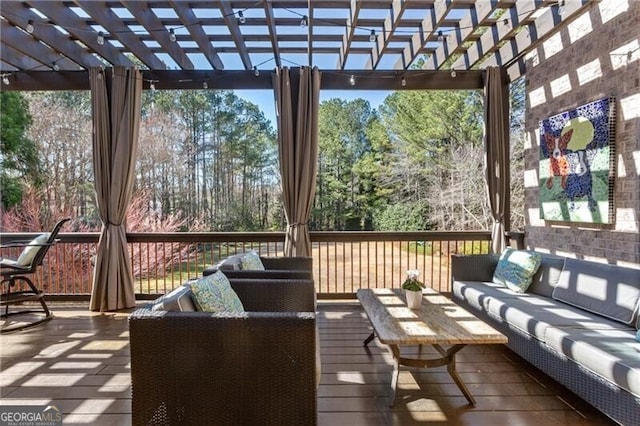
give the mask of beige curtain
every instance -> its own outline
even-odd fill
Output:
[[[103,224],[97,251],[90,307],[94,311],[111,311],[135,306],[133,275],[130,264],[126,238],[125,217],[133,190],[135,161],[137,153],[142,77],[138,70],[118,66],[111,71],[105,71],[99,68],[90,68],[90,83],[92,98],[93,132],[93,162],[96,195],[99,212]]]
[[[273,76],[273,83],[275,94],[278,131],[278,141],[283,203],[287,224],[284,255],[289,256],[311,256],[311,246],[307,222],[310,215],[314,197],[317,167],[318,135],[318,111],[321,73],[317,68],[301,67],[292,72],[285,66],[284,68],[277,68]]]
[[[508,230],[510,218],[510,183],[509,152],[509,103],[508,82],[506,73],[502,68],[488,67],[484,75],[484,86],[485,108],[484,118],[485,124],[485,158],[486,180],[491,211],[493,218],[491,248],[494,253],[501,253],[506,246],[505,231]]]

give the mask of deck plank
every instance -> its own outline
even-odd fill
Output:
[[[357,302],[350,301],[345,303],[319,303],[318,319],[322,365],[321,382],[318,391],[318,422],[320,426],[353,425],[487,425],[504,424],[537,425],[544,424],[592,426],[614,424],[579,398],[501,345],[469,345],[458,354],[457,369],[477,401],[477,407],[470,407],[444,368],[424,370],[402,368],[398,382],[398,392],[395,408],[388,407],[392,366],[392,358],[389,348],[375,339],[366,349],[361,343],[371,331],[371,326]],[[57,302],[51,306],[55,316],[53,320],[30,330],[0,336],[0,405],[53,404],[63,411],[65,423],[100,425],[128,425],[131,421],[130,378],[127,312],[101,314],[89,311],[86,304]],[[416,354],[420,349],[417,345],[402,348],[403,353]],[[422,354],[436,354],[431,347],[423,346]]]

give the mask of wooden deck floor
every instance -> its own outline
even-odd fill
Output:
[[[320,304],[318,322],[321,336],[322,378],[318,393],[319,424],[328,426],[347,425],[571,425],[607,425],[612,423],[594,409],[502,346],[469,346],[458,354],[457,369],[478,402],[476,408],[469,405],[443,367],[419,371],[404,369],[400,375],[395,409],[387,407],[392,367],[390,350],[375,339],[366,351],[361,342],[371,331],[369,324],[357,302],[325,302]],[[92,313],[82,304],[54,304],[54,320],[29,330],[0,336],[0,405],[54,405],[63,412],[64,424],[93,425],[128,425],[131,421],[130,384],[127,313]],[[406,351],[418,350],[410,347]]]

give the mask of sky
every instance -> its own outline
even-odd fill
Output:
[[[369,101],[372,108],[378,108],[384,100],[391,92],[378,90],[374,91],[354,90],[343,91],[335,90],[320,90],[320,102],[333,98],[340,98],[344,100],[349,101],[359,98]],[[273,94],[273,90],[233,90],[236,95],[259,106],[260,109],[275,129],[276,126],[275,107]]]

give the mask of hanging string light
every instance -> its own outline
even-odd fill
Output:
[[[6,74],[2,76],[2,81],[4,85],[10,85],[10,82],[7,74]]]
[[[355,76],[354,75],[350,75],[349,82],[350,85],[353,86],[356,84]]]
[[[442,31],[440,29],[438,32],[438,40],[439,42],[443,42],[445,38],[445,37]]]
[[[208,89],[208,82],[206,81],[204,81],[202,85],[203,89]]]
[[[303,28],[305,28],[308,24],[308,19],[307,15],[304,15],[301,19],[300,23],[300,27]]]
[[[56,70],[56,72],[60,70],[60,68],[58,64],[54,61],[53,63],[52,61],[52,65],[51,67],[55,72]]]
[[[372,29],[370,33],[369,40],[372,44],[373,43],[375,42],[377,38],[376,34],[375,29]]]
[[[257,78],[260,74],[260,72],[258,68],[256,67],[258,66],[254,66],[253,68],[254,74]]]
[[[406,86],[407,82],[404,76],[401,79],[401,86],[404,87]]]
[[[102,31],[99,31],[96,40],[99,45],[103,45],[105,40],[104,39],[104,35]]]
[[[28,22],[26,28],[27,33],[32,34],[34,31],[34,21],[32,20],[28,20]]]
[[[238,20],[240,24],[244,24],[246,23],[246,19],[242,11],[239,11],[238,14]]]
[[[171,42],[176,42],[177,38],[176,37],[175,32],[173,28],[170,28],[169,33],[169,38]]]
[[[452,78],[455,78],[457,75],[455,68],[451,68],[451,70],[450,74]]]

